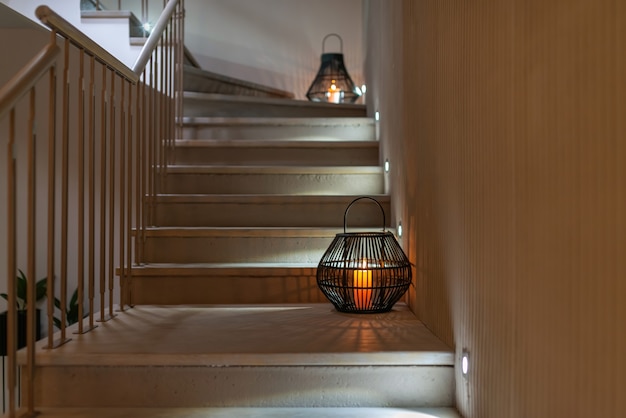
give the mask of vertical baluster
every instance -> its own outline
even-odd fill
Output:
[[[108,255],[108,311],[108,319],[114,318],[113,305],[114,273],[114,252],[115,232],[114,228],[115,224],[115,166],[116,154],[115,133],[116,117],[115,90],[116,86],[115,79],[115,71],[110,69],[110,96],[109,111],[110,115],[109,124],[109,152],[110,156],[109,161],[109,205]]]
[[[168,152],[167,153],[167,158],[165,164],[167,168],[172,161],[173,143],[173,137],[171,131],[171,104],[170,100],[171,88],[171,56],[172,40],[171,25],[172,19],[170,19],[165,31],[165,48],[163,48],[165,57],[164,58],[164,66],[165,70],[163,76],[165,83],[165,89],[163,93],[165,106],[165,113],[166,117],[164,119],[167,142],[166,144]]]
[[[88,246],[89,250],[88,261],[88,292],[89,330],[95,328],[94,321],[95,277],[95,207],[96,203],[95,198],[95,131],[96,127],[95,118],[95,103],[96,99],[95,86],[95,58],[92,54],[90,58],[89,93],[89,111],[88,121],[89,125],[87,129],[88,133],[88,152],[89,176],[88,181],[89,219]]]
[[[36,250],[35,246],[36,238],[36,163],[35,159],[36,153],[35,109],[36,97],[34,86],[30,91],[29,99],[27,169],[27,253],[27,276],[29,279],[27,283],[27,322],[27,345],[26,352],[27,356],[26,369],[27,373],[26,392],[26,402],[29,415],[34,414],[34,386],[35,366],[36,300]]]
[[[66,335],[67,280],[68,268],[68,187],[69,147],[69,92],[70,88],[69,81],[69,65],[70,43],[68,39],[65,40],[63,81],[62,128],[62,154],[61,169],[62,171],[61,184],[61,265],[60,290],[61,340],[65,341]]]
[[[178,129],[177,130],[178,137],[182,137],[183,95],[183,67],[184,45],[183,38],[184,40],[184,0],[181,0],[178,4],[178,10],[176,14],[179,23],[178,28],[179,32],[178,33],[176,45],[178,50],[177,58],[177,73],[176,75],[178,84],[177,91],[177,102],[176,117]]]
[[[78,120],[77,157],[78,171],[77,216],[78,226],[77,230],[78,234],[77,239],[77,274],[78,318],[78,333],[83,334],[83,316],[84,308],[83,304],[84,296],[84,216],[84,202],[85,198],[84,193],[84,132],[84,105],[85,93],[84,84],[85,80],[84,75],[84,51],[81,47],[79,54],[79,63],[78,114]]]
[[[133,125],[134,121],[133,106],[133,85],[128,81],[128,91],[129,93],[127,109],[129,123],[128,121],[127,162],[127,212],[126,217],[127,221],[126,234],[126,259],[125,263],[126,267],[126,291],[122,301],[122,307],[124,307],[124,303],[130,304],[130,295],[132,280],[132,224],[133,202],[132,198],[133,178]]]
[[[141,13],[142,19],[141,21],[142,25],[146,23],[148,19],[147,13],[147,9],[146,2],[149,0],[142,0],[141,5]],[[149,36],[148,35],[147,31],[144,29],[142,32],[144,36],[145,37]]]
[[[172,19],[170,19],[166,29],[166,57],[165,74],[164,74],[166,85],[165,97],[166,99],[166,133],[168,140],[168,151],[166,165],[168,165],[173,162],[174,138],[172,130],[171,131],[172,125],[171,113],[172,109],[171,104],[172,80],[171,63],[172,65],[172,43],[173,39],[172,32]]]
[[[145,95],[144,91],[145,70],[143,76],[137,84],[136,111],[137,122],[136,127],[136,166],[137,172],[135,182],[136,196],[135,219],[136,228],[135,237],[135,260],[136,264],[143,264],[143,224],[144,208],[143,192],[145,188],[143,184],[144,174],[143,166],[145,159],[144,137],[145,115]]]
[[[106,143],[107,133],[108,99],[106,74],[107,69],[105,65],[102,65],[102,70],[101,107],[100,140],[100,203],[100,228],[99,232],[100,240],[99,247],[100,251],[99,264],[99,284],[100,306],[100,316],[99,321],[103,322],[107,319],[105,318],[106,258],[106,223],[107,219],[106,214],[107,166],[107,150]]]
[[[118,246],[119,244],[119,260],[120,304],[120,310],[124,311],[123,296],[124,298],[126,272],[125,265],[125,214],[125,196],[126,158],[126,119],[127,115],[126,110],[126,83],[122,78],[121,83],[121,95],[120,112],[121,116],[120,125],[120,144],[119,171],[119,235]]]
[[[145,234],[147,222],[147,204],[146,200],[147,186],[148,147],[146,141],[148,140],[147,111],[146,96],[147,92],[146,87],[147,72],[144,68],[141,84],[141,134],[140,138],[141,148],[139,157],[140,163],[141,178],[140,197],[141,204],[140,207],[141,215],[140,219],[141,223],[139,240],[140,248],[140,256],[139,258],[142,264],[144,263],[145,238]]]
[[[165,177],[167,172],[165,151],[167,138],[165,134],[165,119],[166,119],[164,102],[165,94],[165,86],[164,67],[165,63],[164,56],[166,38],[162,34],[160,38],[160,45],[155,52],[159,58],[158,67],[158,74],[159,78],[158,85],[159,122],[159,133],[157,138],[159,142],[160,156],[159,162],[161,173],[161,183],[160,190],[164,189],[164,185]]]
[[[155,118],[155,94],[154,90],[155,80],[155,64],[154,57],[152,57],[150,63],[150,82],[147,87],[149,96],[148,103],[149,110],[147,119],[148,125],[148,153],[149,165],[147,173],[148,177],[148,197],[147,195],[148,203],[148,225],[153,226],[153,204],[155,175],[154,173],[157,168],[156,165],[156,151],[154,146],[155,128],[153,123]]]
[[[7,378],[9,403],[9,413],[11,418],[15,417],[16,405],[16,315],[16,278],[17,272],[16,259],[16,158],[14,146],[15,138],[15,109],[11,109],[9,117],[9,135],[7,151],[7,221],[6,225],[7,231],[7,291],[8,295],[7,312],[7,340],[8,374]]]
[[[55,347],[53,326],[54,326],[53,316],[54,312],[54,285],[55,263],[55,214],[56,188],[55,184],[56,174],[55,168],[56,164],[55,154],[56,144],[56,67],[51,67],[49,74],[48,135],[48,187],[47,242],[47,303],[48,333],[47,348],[51,349]],[[56,43],[56,34],[54,31],[52,41]]]

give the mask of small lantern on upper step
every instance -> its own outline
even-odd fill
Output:
[[[343,51],[343,42],[341,37],[337,34],[332,33],[325,36],[322,43],[321,65],[315,78],[308,90],[306,96],[311,101],[318,102],[341,103],[354,103],[362,94],[360,90],[354,83],[350,77],[344,64]],[[338,37],[340,44],[340,53],[325,53],[325,42],[330,36]]]
[[[338,311],[350,313],[377,313],[390,311],[395,303],[400,299],[410,286],[412,275],[410,262],[392,233],[385,230],[385,215],[381,203],[370,197],[359,197],[349,204],[344,214],[344,233],[337,234],[319,262],[317,270],[317,282],[320,289]],[[360,199],[370,199],[378,205],[382,212],[383,232],[365,232],[347,233],[347,215],[350,207]]]

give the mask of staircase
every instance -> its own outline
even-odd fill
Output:
[[[388,314],[354,315],[337,313],[320,292],[316,282],[316,265],[336,233],[343,232],[344,210],[358,195],[376,197],[385,212],[386,226],[378,206],[360,202],[349,213],[348,230],[390,230],[390,199],[385,190],[374,121],[366,117],[364,106],[311,103],[286,99],[263,88],[243,83],[236,88],[251,92],[246,97],[223,93],[224,85],[234,81],[186,67],[187,86],[195,90],[185,92],[183,136],[177,140],[155,199],[147,202],[151,219],[144,241],[144,264],[133,267],[129,283],[132,308],[84,335],[68,333],[74,341],[53,350],[37,349],[34,398],[42,417],[139,418],[174,417],[188,418],[213,417],[460,418],[454,407],[454,353],[419,322],[402,301]]]
[[[335,109],[321,104],[286,106],[281,117],[274,100],[241,102],[239,112],[234,105],[227,116],[200,116],[199,94],[188,94],[192,105],[187,105],[184,138],[177,140],[174,158],[154,206],[155,226],[147,230],[145,248],[147,265],[136,269],[132,284],[134,304],[267,303],[312,303],[325,302],[314,281],[317,263],[335,234],[341,231],[344,210],[355,197],[362,194],[374,196],[389,210],[389,197],[383,194],[383,174],[378,163],[378,145],[375,140],[373,122],[365,117],[363,107],[345,106]],[[382,229],[382,217],[378,207],[366,205],[353,211],[350,226]],[[309,108],[325,108],[329,117],[306,117]],[[209,109],[216,107],[215,94],[203,99]],[[256,116],[238,117],[238,113],[250,114],[251,106],[256,106]],[[360,117],[342,117],[345,111],[361,113]]]
[[[336,233],[343,231],[344,208],[358,195],[375,196],[388,214],[390,201],[384,190],[373,121],[365,117],[363,107],[292,103],[281,116],[271,98],[264,103],[239,100],[243,116],[237,116],[235,108],[220,116],[202,116],[202,106],[213,109],[219,97],[189,93],[183,139],[178,139],[171,165],[153,206],[154,224],[147,232],[145,247],[146,264],[133,269],[132,294],[134,308],[58,349],[40,352],[36,397],[45,416],[133,416],[228,417],[335,417],[392,417],[400,411],[408,417],[459,417],[454,409],[454,360],[452,351],[431,334],[402,302],[389,314],[353,315],[339,313],[324,299],[315,282],[316,264]],[[382,216],[376,204],[356,204],[350,212],[348,229],[381,230]]]

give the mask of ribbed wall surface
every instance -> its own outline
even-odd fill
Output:
[[[519,418],[626,417],[626,257],[626,218],[625,69],[624,56],[626,5],[620,0],[501,0],[397,1],[369,0],[368,103],[381,111],[380,133],[386,155],[393,162],[389,185],[394,193],[395,216],[407,230],[403,244],[417,268],[412,305],[422,320],[441,338],[455,346],[458,358],[463,349],[470,351],[471,369],[466,381],[457,370],[457,407],[468,418]],[[398,44],[402,49],[403,60],[397,58]]]

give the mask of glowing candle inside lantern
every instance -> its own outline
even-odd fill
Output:
[[[367,264],[366,260],[363,260],[362,265],[362,269],[354,270],[354,278],[353,282],[354,290],[354,298],[356,309],[367,309],[371,307],[372,289],[372,270],[367,270]]]
[[[341,101],[341,89],[338,89],[336,85],[334,79],[326,95],[328,99],[328,102],[336,103],[340,103]]]

